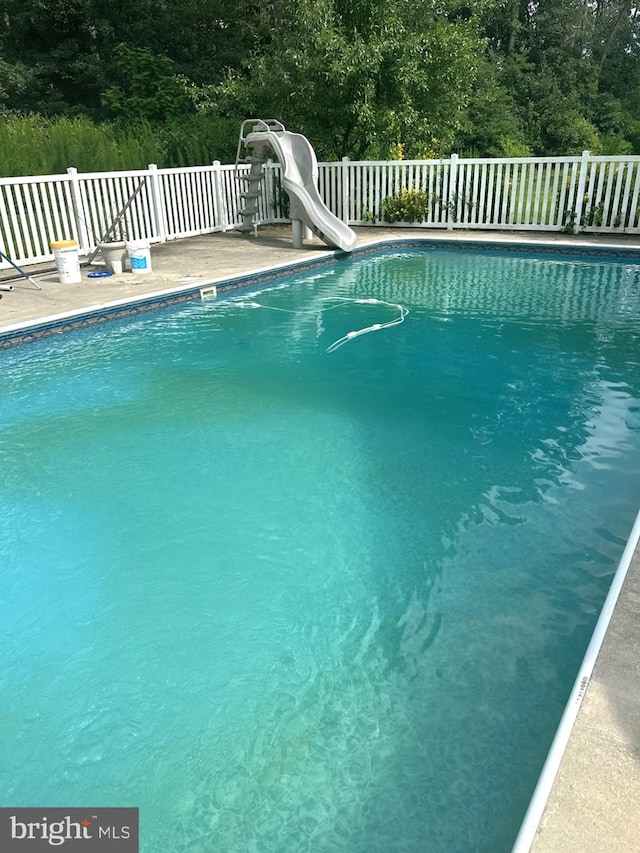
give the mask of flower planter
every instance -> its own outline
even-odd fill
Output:
[[[128,255],[125,241],[117,241],[108,243],[99,243],[97,247],[101,253],[106,267],[109,271],[117,274],[122,272]]]

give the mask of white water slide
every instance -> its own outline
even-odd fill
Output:
[[[258,185],[262,178],[262,165],[271,153],[275,154],[282,167],[282,184],[290,199],[290,217],[293,223],[294,245],[301,246],[305,226],[328,245],[350,253],[357,245],[357,237],[353,230],[334,215],[323,202],[318,191],[318,167],[315,151],[305,136],[287,131],[281,123],[275,120],[250,119],[243,122],[239,141],[237,162],[242,162],[241,151],[243,146],[252,152],[244,161],[252,164],[251,172],[243,178],[249,185],[246,192],[241,194],[248,206],[242,211],[243,223],[239,230],[248,231],[254,229],[253,218],[257,212]],[[246,133],[245,126],[251,126]]]

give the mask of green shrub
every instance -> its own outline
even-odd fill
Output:
[[[401,222],[423,222],[429,218],[429,199],[426,191],[417,189],[403,189],[398,193],[387,197],[382,201],[381,208],[383,220],[388,223]]]

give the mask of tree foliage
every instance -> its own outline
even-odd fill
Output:
[[[146,121],[163,141],[161,148],[187,158],[189,145],[168,146],[167,140],[181,140],[186,127],[195,141],[215,127],[216,156],[227,157],[234,140],[222,141],[219,133],[251,116],[272,117],[309,136],[321,157],[386,158],[395,150],[407,157],[442,156],[454,149],[479,155],[571,154],[587,148],[608,153],[640,152],[640,7],[629,0],[325,0],[180,0],[24,0],[0,0],[0,115],[38,114],[53,120],[83,116],[98,122],[116,120],[124,126]]]
[[[470,95],[483,45],[477,26],[466,19],[451,19],[429,0],[358,0],[340,5],[333,0],[303,0],[280,5],[281,23],[272,22],[273,37],[267,49],[254,52],[240,68],[233,71],[212,92],[212,107],[252,115],[278,116],[293,127],[301,128],[312,137],[322,157],[386,157],[394,143],[401,142],[407,155],[416,157],[433,148],[436,139],[444,150],[453,140]]]
[[[179,76],[175,74],[173,62],[169,58],[152,54],[148,49],[137,48],[121,43],[114,49],[114,64],[113,83],[102,93],[102,102],[116,118],[130,119],[164,120],[188,113],[190,104],[186,88]]]

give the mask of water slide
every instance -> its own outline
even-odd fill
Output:
[[[328,245],[350,253],[357,245],[357,235],[327,208],[320,196],[318,189],[318,167],[315,151],[305,136],[286,131],[281,123],[270,120],[250,120],[255,122],[251,131],[245,135],[241,135],[241,140],[245,147],[252,149],[255,158],[262,159],[269,148],[277,157],[283,170],[282,184],[290,199],[290,217],[294,224],[294,244],[296,239],[296,222],[302,223]]]

